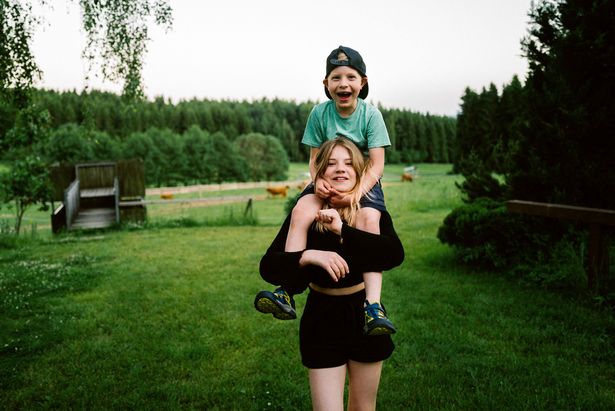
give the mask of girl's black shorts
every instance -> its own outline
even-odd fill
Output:
[[[345,364],[350,360],[361,362],[376,362],[384,360],[390,357],[395,348],[390,335],[370,336],[365,336],[362,331],[365,320],[363,305],[365,298],[365,290],[346,296],[330,296],[310,289],[300,324],[300,349],[303,365],[309,368],[327,368],[340,366]]]

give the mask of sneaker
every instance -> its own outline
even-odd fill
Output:
[[[260,291],[256,296],[254,303],[256,309],[263,313],[271,313],[276,318],[282,320],[289,320],[297,318],[294,299],[285,290],[280,287],[273,292],[267,291]]]
[[[385,308],[378,303],[369,304],[369,301],[365,300],[365,305],[364,309],[365,315],[365,324],[363,329],[364,335],[370,336],[392,334],[397,331],[391,321],[387,318]]]

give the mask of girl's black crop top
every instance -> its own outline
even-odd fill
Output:
[[[372,234],[343,224],[341,237],[331,232],[318,232],[313,224],[308,233],[307,248],[337,252],[348,263],[350,272],[336,283],[325,270],[317,266],[311,265],[300,268],[299,263],[302,252],[285,252],[284,249],[290,223],[290,214],[286,219],[279,232],[260,262],[260,273],[264,280],[275,285],[280,285],[289,291],[296,293],[303,291],[309,282],[328,288],[340,288],[352,286],[362,282],[362,272],[379,272],[391,269],[401,264],[404,258],[404,250],[400,240],[394,229],[391,217],[387,212],[382,212],[380,220],[380,235]]]

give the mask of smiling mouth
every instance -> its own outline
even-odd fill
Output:
[[[349,179],[346,177],[340,177],[342,176],[333,178],[334,181],[346,181]]]
[[[351,98],[349,97],[353,94],[349,92],[338,92],[337,94],[340,98],[344,99]]]

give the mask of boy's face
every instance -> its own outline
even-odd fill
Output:
[[[362,88],[367,82],[367,77],[362,77],[357,70],[349,66],[339,66],[335,68],[323,82],[329,93],[336,104],[337,111],[342,115],[349,115],[353,113],[357,105],[358,95]]]

